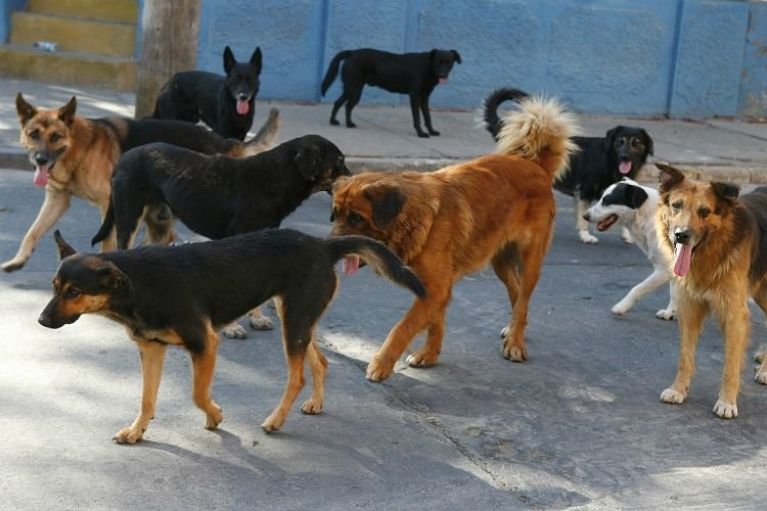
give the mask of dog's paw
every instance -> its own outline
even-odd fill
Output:
[[[754,361],[758,363],[764,363],[765,359],[767,356],[767,351],[761,351],[754,354]]]
[[[718,399],[715,404],[712,411],[715,414],[721,418],[726,419],[732,419],[738,417],[738,411],[736,403],[731,403]]]
[[[598,239],[587,231],[578,231],[578,235],[581,242],[587,244],[596,244],[600,241]]]
[[[356,128],[357,126],[354,122],[348,121],[350,122],[346,122],[346,127],[349,128]]]
[[[275,432],[281,429],[284,424],[286,418],[285,414],[280,412],[281,411],[276,410],[262,423],[261,427],[264,432],[269,433]]]
[[[339,126],[340,124],[338,120],[334,119],[330,119],[329,123],[333,126]]]
[[[272,321],[268,317],[261,315],[256,316],[252,314],[249,318],[249,322],[251,326],[254,330],[273,330],[273,325]]]
[[[5,272],[8,273],[16,271],[22,268],[25,264],[27,260],[26,258],[15,258],[5,262],[0,265],[0,269]]]
[[[206,418],[205,429],[209,430],[213,430],[217,429],[218,425],[223,421],[223,415],[222,411],[220,407],[214,403],[213,405],[216,410],[212,413],[206,413]]]
[[[524,362],[527,358],[527,353],[526,346],[523,344],[521,345],[513,343],[507,338],[504,342],[502,348],[502,354],[505,359],[510,360],[514,362]]]
[[[628,244],[632,244],[636,242],[635,241],[632,236],[630,232],[626,229],[623,229],[622,232],[621,237],[624,242]]]
[[[633,305],[633,301],[629,300],[623,299],[612,307],[611,312],[616,315],[624,315],[629,312]]]
[[[245,339],[247,336],[247,331],[243,326],[238,323],[232,323],[222,328],[222,332],[227,338],[234,339]]]
[[[406,361],[410,367],[418,368],[422,368],[434,366],[438,362],[439,353],[432,353],[424,350],[420,350],[412,354],[407,357]]]
[[[760,352],[754,355],[755,361],[761,365],[756,369],[755,380],[756,382],[763,385],[767,385],[767,367],[765,363],[765,357],[767,354],[764,352]]]
[[[429,138],[429,134],[425,132],[417,132],[417,136],[420,138]]]
[[[686,398],[686,394],[669,387],[662,392],[660,396],[660,400],[665,403],[672,404],[683,404]]]
[[[429,130],[429,135],[434,136],[440,136],[441,133],[439,131],[433,130]]]
[[[142,439],[145,428],[142,428],[131,426],[122,429],[115,434],[113,438],[114,441],[119,444],[134,444]]]
[[[382,360],[380,356],[375,356],[368,365],[366,372],[366,379],[373,382],[381,382],[386,379],[392,374],[394,366],[394,361]]]
[[[300,410],[305,414],[314,415],[322,413],[323,407],[323,401],[312,398],[305,400]]]
[[[672,309],[661,309],[656,312],[656,317],[660,319],[667,320],[672,320],[674,319],[676,315],[676,311]]]

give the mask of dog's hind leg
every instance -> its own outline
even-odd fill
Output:
[[[767,385],[767,348],[763,346],[755,355],[755,361],[760,364],[755,375],[755,379],[759,384]],[[767,313],[767,285],[762,285],[758,291],[753,295],[753,299],[766,315]]]
[[[410,103],[413,125],[418,137],[423,138],[428,138],[430,135],[422,130],[421,125],[419,110],[419,101],[416,96],[411,94],[409,98],[410,99]]]
[[[520,285],[520,276],[517,268],[519,255],[515,244],[510,244],[493,257],[492,266],[498,278],[503,282],[506,287],[512,311],[519,295]],[[507,325],[501,331],[500,338],[505,339],[509,333],[509,326]]]
[[[217,334],[210,324],[206,324],[205,331],[206,340],[204,344],[204,348],[201,352],[192,354],[193,370],[193,399],[195,403],[206,415],[205,428],[211,430],[216,429],[223,419],[221,408],[211,399],[211,389],[215,366],[219,339]]]
[[[332,109],[329,123],[334,126],[338,126],[340,123],[336,120],[337,113],[341,106],[346,102],[348,98],[345,90],[338,98],[334,103]]]
[[[312,333],[312,340],[309,344],[307,350],[308,360],[312,375],[313,384],[311,397],[304,402],[301,409],[304,414],[318,414],[322,412],[324,401],[324,385],[328,364],[327,360],[320,350],[316,340],[316,328]]]
[[[4,272],[11,272],[22,268],[26,263],[35,249],[39,241],[57,221],[61,218],[68,208],[70,204],[70,196],[69,192],[62,191],[47,187],[45,191],[45,196],[43,204],[36,218],[26,233],[15,256],[11,259],[3,263],[0,266]]]
[[[661,393],[660,400],[665,403],[674,404],[680,404],[684,402],[687,396],[691,380],[695,370],[695,354],[703,322],[709,311],[709,305],[705,302],[693,300],[684,293],[680,293],[678,297],[678,317],[680,336],[680,351],[677,372],[673,383]]]
[[[589,228],[589,223],[584,217],[590,205],[588,201],[580,198],[576,192],[575,199],[575,207],[576,229],[578,235],[581,242],[588,244],[595,244],[599,241],[596,237],[589,233],[588,226]]]
[[[135,337],[131,337],[138,345],[142,371],[142,396],[140,412],[131,425],[118,431],[114,437],[115,442],[122,444],[133,444],[142,439],[144,433],[155,414],[157,396],[163,369],[166,345],[160,342],[150,341]]]
[[[348,92],[345,90],[344,94],[346,95],[347,99],[345,106],[345,120],[347,128],[354,128],[357,126],[351,119],[352,111],[359,102],[361,97],[362,91],[362,84],[357,88],[353,89]]]

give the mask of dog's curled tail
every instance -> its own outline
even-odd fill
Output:
[[[245,157],[255,155],[270,149],[274,146],[280,126],[280,117],[278,108],[271,108],[267,119],[253,138],[243,143],[242,156]]]
[[[578,127],[574,116],[565,110],[557,100],[538,97],[531,97],[519,101],[519,109],[506,114],[502,120],[502,126],[497,138],[497,153],[518,156],[535,162],[554,178],[567,168],[570,154],[577,150],[577,146],[571,141],[571,137],[577,135]]]
[[[368,264],[378,273],[386,277],[395,283],[408,288],[421,299],[426,296],[426,290],[422,282],[412,270],[408,267],[384,244],[371,238],[359,235],[347,235],[329,238],[326,241],[331,257],[334,263],[344,257],[357,256]]]
[[[336,54],[331,61],[321,85],[321,95],[324,96],[338,74],[340,63],[344,59],[348,58],[351,53],[351,50],[345,50]]]
[[[104,241],[110,234],[113,228],[115,221],[114,207],[111,198],[108,208],[101,225],[98,231],[92,239],[91,242],[91,246],[93,246],[100,242]]]
[[[498,107],[503,103],[507,101],[513,101],[518,102],[529,97],[527,93],[518,89],[504,87],[494,90],[483,102],[481,113],[483,125],[490,133],[497,140],[503,124],[497,113]]]

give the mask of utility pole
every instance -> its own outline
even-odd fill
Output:
[[[142,26],[141,49],[138,68],[135,115],[136,119],[151,115],[160,89],[175,72],[195,70],[198,41],[200,9],[200,0],[145,0],[142,15]]]

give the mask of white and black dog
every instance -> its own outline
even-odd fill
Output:
[[[628,230],[634,241],[653,265],[654,271],[644,280],[632,288],[626,296],[613,306],[612,312],[619,315],[625,314],[644,296],[670,281],[670,300],[666,308],[657,311],[656,316],[661,319],[672,320],[676,313],[675,291],[670,270],[671,266],[664,252],[659,249],[655,224],[655,216],[659,199],[659,192],[652,188],[643,186],[630,179],[625,179],[608,187],[597,202],[589,208],[583,217],[586,221],[594,223],[599,231],[605,231],[616,223]]]

